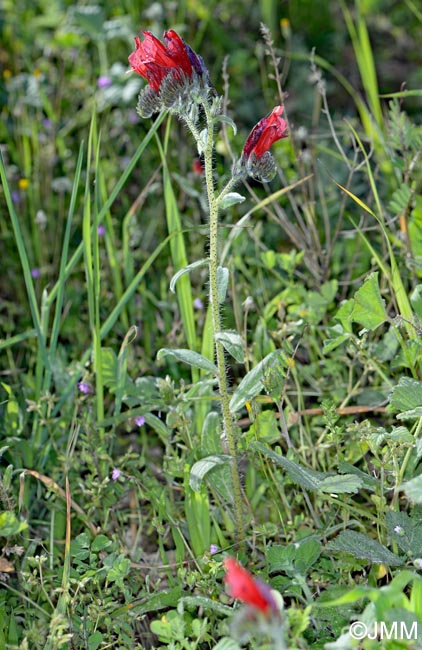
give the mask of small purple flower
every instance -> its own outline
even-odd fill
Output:
[[[135,417],[134,421],[137,426],[140,427],[144,425],[145,423],[145,417],[142,415],[138,415],[140,416]]]
[[[105,235],[106,229],[105,231],[105,226],[103,224],[99,224],[101,225],[98,225],[97,230],[98,236],[101,237]]]
[[[31,277],[35,279],[40,277],[41,276],[41,272],[39,268],[37,267],[35,267],[31,269]]]
[[[45,118],[43,121],[43,125],[47,130],[51,129],[53,125],[50,119],[49,118]]]
[[[107,88],[111,86],[112,84],[112,80],[109,76],[101,75],[97,80],[97,84],[98,88],[102,89],[103,88]]]
[[[118,479],[121,475],[121,470],[117,469],[119,468],[114,468],[111,475],[111,479],[114,481]]]
[[[21,195],[19,191],[17,190],[13,190],[11,193],[12,202],[16,204],[19,204],[21,201]]]
[[[92,385],[90,383],[83,381],[82,381],[77,384],[79,391],[83,394],[87,394],[85,395],[92,393],[93,391]]]
[[[214,555],[219,552],[219,547],[217,545],[213,544],[211,544],[209,550],[210,554],[213,555]]]
[[[195,309],[199,310],[203,310],[204,306],[204,305],[201,299],[199,298],[195,298],[194,302],[193,300],[193,305]]]

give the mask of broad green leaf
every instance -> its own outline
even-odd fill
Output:
[[[322,547],[320,541],[313,539],[306,539],[297,543],[286,545],[274,545],[269,547],[266,552],[266,557],[269,567],[269,573],[282,571],[291,576],[298,574],[305,576],[313,565],[321,555]]]
[[[422,382],[408,377],[402,377],[397,385],[393,387],[390,396],[390,406],[393,411],[403,412],[411,410],[422,406]]]
[[[350,474],[338,475],[330,476],[322,480],[318,489],[321,492],[333,494],[348,493],[357,493],[362,487],[363,482],[360,477]]]
[[[224,455],[212,455],[198,461],[191,467],[189,483],[192,489],[196,492],[200,491],[202,482],[205,476],[214,469],[229,462],[231,457]]]
[[[220,204],[220,208],[223,210],[236,204],[237,204],[241,203],[245,201],[245,197],[240,194],[236,192],[229,192],[229,193],[225,195]]]
[[[372,563],[385,564],[391,566],[399,566],[403,564],[403,560],[388,550],[385,546],[363,534],[348,530],[341,533],[333,540],[327,544],[327,550],[341,551],[350,553],[357,558],[367,560]]]
[[[215,336],[215,340],[221,343],[225,349],[234,359],[240,363],[244,363],[244,355],[242,338],[237,332],[229,330],[224,330]]]
[[[94,539],[91,545],[91,551],[94,552],[98,552],[103,550],[108,547],[112,544],[112,542],[109,538],[102,534],[98,534]]]
[[[218,301],[221,305],[225,300],[227,291],[229,276],[229,272],[228,268],[219,266],[217,269],[217,285]]]
[[[218,455],[221,451],[221,441],[220,437],[221,433],[221,425],[220,421],[221,419],[218,413],[212,410],[206,417],[203,424],[201,435],[201,451],[203,456],[210,456],[216,454]]]
[[[170,439],[170,431],[161,419],[151,413],[145,413],[144,415],[146,423],[153,429],[154,429],[164,443]]]
[[[214,363],[204,357],[200,354],[194,351],[186,349],[175,349],[161,348],[157,354],[157,359],[159,360],[167,356],[174,356],[177,360],[189,365],[213,373],[215,376],[217,373],[217,368]]]
[[[130,607],[138,616],[150,612],[176,607],[181,597],[182,592],[181,587],[178,586],[167,590],[162,590],[155,594],[149,595],[139,603],[133,602]],[[120,611],[125,611],[126,607],[124,606],[118,610],[114,614],[116,617]]]
[[[385,301],[382,299],[378,283],[378,271],[370,274],[360,289],[354,294],[354,307],[351,315],[352,319],[362,325],[369,330],[373,330],[388,319],[387,315],[385,311]]]
[[[242,380],[234,392],[230,404],[230,409],[233,414],[243,407],[246,401],[249,401],[258,395],[264,389],[265,375],[279,359],[281,355],[280,351],[274,351],[269,354],[250,371]]]
[[[202,259],[196,261],[181,269],[176,273],[173,276],[170,282],[170,292],[175,293],[176,284],[179,278],[197,268],[207,265],[210,261],[207,259]]]
[[[422,473],[416,477],[404,483],[400,486],[400,490],[403,490],[408,498],[415,503],[422,504]]]
[[[402,551],[409,557],[419,558],[422,557],[422,522],[410,516],[405,512],[398,512],[390,510],[386,514],[386,524],[391,538],[395,540]]]
[[[360,478],[362,482],[362,486],[366,489],[373,490],[378,486],[378,480],[369,474],[366,473],[361,470],[353,465],[349,463],[341,461],[338,467],[340,473],[348,474],[352,474]]]

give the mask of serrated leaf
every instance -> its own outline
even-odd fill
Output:
[[[175,349],[161,348],[157,354],[157,359],[159,360],[167,356],[171,356],[182,362],[194,367],[211,372],[215,375],[217,374],[217,367],[211,361],[200,354],[194,351],[186,349]]]
[[[228,268],[219,266],[217,269],[217,293],[218,301],[220,304],[224,302],[226,297],[227,290],[229,277],[229,272]]]
[[[215,455],[209,456],[198,461],[192,466],[189,479],[190,487],[196,492],[200,491],[202,482],[205,476],[211,471],[217,467],[224,465],[230,461],[230,456],[224,455]]]
[[[415,503],[422,504],[422,473],[416,477],[404,483],[400,486],[400,490],[403,490],[408,498]]]
[[[234,205],[239,204],[245,201],[245,197],[242,195],[236,192],[229,192],[229,193],[225,195],[220,204],[220,208],[222,209],[226,209]]]
[[[242,650],[238,643],[231,638],[227,637],[223,637],[213,648],[212,650]]]
[[[403,560],[388,550],[385,546],[363,534],[352,531],[344,531],[338,535],[335,539],[329,542],[326,547],[329,550],[339,551],[351,553],[355,557],[359,559],[367,560],[372,563],[383,564],[390,566],[399,566],[403,564]]]
[[[334,476],[329,476],[322,480],[318,490],[325,493],[335,494],[346,493],[357,493],[363,484],[362,480],[357,476],[350,474],[345,474],[341,475],[339,474]]]
[[[360,289],[355,294],[353,299],[354,303],[353,310],[351,316],[352,320],[357,322],[369,330],[374,330],[381,324],[387,320],[387,315],[385,311],[385,301],[382,299],[378,283],[378,272],[374,272],[369,275]]]
[[[224,330],[215,336],[215,340],[221,343],[225,349],[234,359],[240,363],[244,363],[244,354],[242,338],[237,332],[229,330]]]
[[[213,611],[226,616],[233,612],[232,608],[218,601],[202,596],[184,596],[179,601],[177,609],[179,614],[183,614],[185,607],[190,608],[202,608],[205,610]]]
[[[146,599],[139,603],[131,603],[131,610],[137,612],[135,613],[139,616],[146,613],[174,607],[176,607],[181,597],[182,591],[181,587],[178,586],[167,590],[162,590],[155,594],[149,594]],[[125,607],[120,608],[124,611]]]
[[[232,413],[234,413],[244,406],[245,402],[251,400],[259,394],[264,389],[265,375],[271,368],[272,364],[278,360],[281,355],[279,351],[274,351],[269,354],[250,371],[247,374],[242,380],[234,392],[230,402],[230,409]]]
[[[411,190],[407,184],[403,183],[399,188],[394,191],[392,195],[391,200],[388,205],[389,210],[395,214],[401,214],[407,207],[412,196]]]
[[[389,398],[391,409],[395,411],[402,412],[409,411],[422,406],[422,382],[416,380],[409,377],[402,377],[397,385],[393,387]]]
[[[177,281],[184,275],[188,273],[197,268],[207,265],[209,261],[208,259],[202,259],[196,261],[181,269],[175,274],[173,276],[170,282],[170,291],[175,294],[175,289]]]

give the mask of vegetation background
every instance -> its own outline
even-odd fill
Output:
[[[422,252],[422,65],[422,9],[416,0],[278,1],[89,2],[4,0],[0,9],[0,144],[1,148],[0,249],[5,265],[0,276],[0,457],[0,648],[168,648],[235,650],[242,645],[265,648],[357,648],[347,631],[351,620],[418,623],[418,640],[365,639],[362,648],[422,648],[421,386]],[[240,189],[246,202],[228,208],[221,217],[221,252],[230,277],[224,315],[225,325],[242,335],[242,349],[229,363],[230,386],[235,397],[247,547],[240,550],[233,525],[230,477],[221,454],[218,400],[209,374],[203,367],[187,366],[159,349],[191,349],[212,360],[205,268],[184,276],[175,295],[168,287],[175,272],[206,255],[208,236],[201,161],[183,125],[173,120],[141,120],[134,109],[144,80],[126,72],[134,36],[146,28],[159,37],[173,27],[203,58],[237,132],[222,124],[215,155],[216,178],[225,179],[252,126],[284,99],[291,136],[273,147],[280,173],[270,186],[251,182]],[[233,554],[283,596],[284,608],[275,642],[267,621],[255,620],[251,627],[223,590],[223,554]]]

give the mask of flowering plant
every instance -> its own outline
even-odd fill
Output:
[[[220,211],[229,205],[243,201],[243,197],[232,191],[235,185],[250,175],[261,181],[269,181],[276,175],[276,164],[268,150],[276,141],[287,136],[287,121],[282,118],[283,106],[276,106],[268,117],[262,118],[253,129],[246,140],[240,159],[232,166],[232,174],[225,186],[219,190],[216,185],[213,166],[216,124],[220,121],[228,122],[236,130],[235,123],[228,117],[221,114],[222,100],[211,83],[209,74],[201,57],[173,30],[164,32],[163,43],[148,31],[143,32],[144,40],[135,37],[136,50],[129,56],[129,62],[133,70],[149,82],[140,93],[137,110],[142,117],[148,117],[157,112],[167,111],[183,120],[196,141],[198,152],[203,158],[203,168],[206,186],[209,215],[209,258],[178,271],[172,282],[173,286],[180,275],[204,262],[209,267],[209,295],[217,366],[194,351],[179,351],[179,357],[194,366],[214,370],[217,379],[222,411],[223,451],[231,460],[231,471],[236,528],[240,546],[244,544],[245,534],[243,520],[241,485],[237,462],[237,447],[227,382],[225,354],[227,350],[236,357],[236,350],[242,350],[242,342],[239,334],[223,331],[219,306],[224,300],[229,274],[228,270],[219,266],[218,249],[218,219]],[[231,572],[242,573],[232,565]]]

